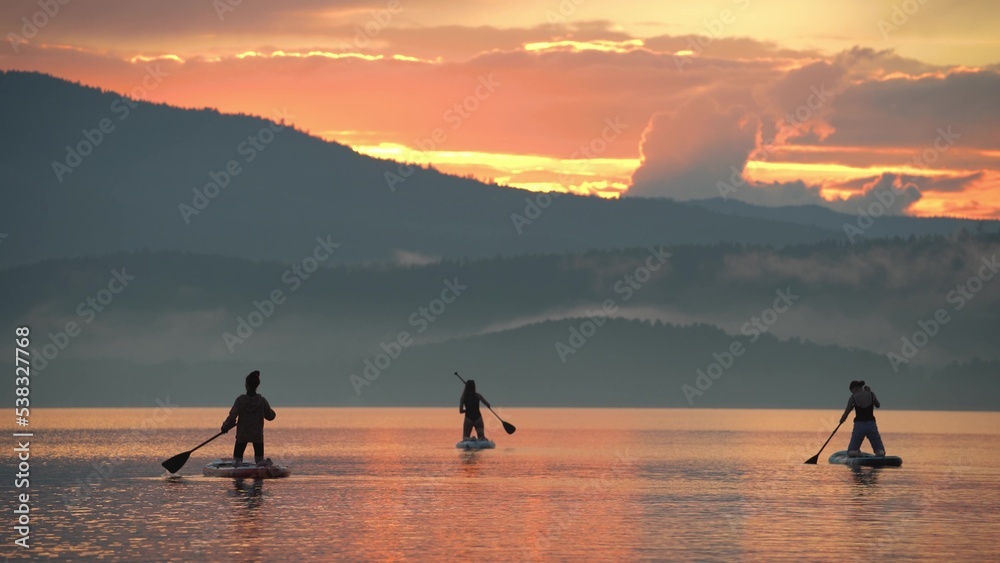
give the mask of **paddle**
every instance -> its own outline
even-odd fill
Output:
[[[499,419],[503,426],[505,431],[509,434],[513,434],[516,430],[515,426],[503,420],[490,406],[486,407]],[[457,372],[453,373],[464,383],[466,382]]]
[[[817,464],[818,457],[823,450],[832,438],[843,423],[843,421],[841,421],[834,430],[833,432],[817,453],[817,454],[806,461],[805,460],[805,464]]]
[[[173,474],[180,470],[187,461],[192,453],[203,446],[222,435],[225,432],[221,432],[190,450],[177,455],[165,461],[161,464],[169,473]]]

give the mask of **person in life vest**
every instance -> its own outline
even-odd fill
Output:
[[[484,425],[480,409],[480,402],[490,407],[489,402],[481,395],[476,392],[476,388],[474,380],[470,379],[466,381],[464,389],[460,399],[460,403],[459,412],[465,414],[463,429],[463,440],[469,440],[472,428],[475,427],[479,440],[486,440],[484,432]]]
[[[222,425],[221,431],[227,433],[232,427],[237,427],[236,440],[233,455],[234,467],[239,467],[242,463],[245,450],[248,443],[253,443],[255,461],[256,465],[270,465],[270,459],[264,459],[264,443],[263,432],[265,420],[271,421],[275,419],[276,415],[265,398],[256,392],[260,382],[260,372],[255,370],[248,375],[245,380],[246,393],[237,397],[228,416]]]
[[[849,388],[852,394],[840,420],[841,424],[846,420],[852,409],[855,411],[854,426],[848,449],[849,456],[857,458],[860,454],[860,448],[863,440],[867,438],[877,456],[885,456],[885,449],[874,416],[874,408],[881,408],[878,399],[868,386],[862,381],[851,381]]]

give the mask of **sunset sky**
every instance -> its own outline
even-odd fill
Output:
[[[298,128],[378,157],[432,164],[441,170],[535,190],[567,190],[613,197],[732,198],[767,205],[818,203],[852,214],[895,187],[892,213],[1000,219],[1000,23],[994,3],[986,0],[848,0],[837,2],[750,0],[695,2],[576,0],[423,0],[266,1],[211,0],[66,2],[51,16],[38,1],[15,0],[0,6],[0,69],[38,71],[151,101],[274,117],[274,110],[286,110]]]

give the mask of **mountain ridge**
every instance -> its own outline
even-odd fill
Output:
[[[857,245],[827,242],[781,249],[732,245],[664,247],[668,259],[652,276],[642,273],[654,255],[646,248],[577,254],[450,260],[419,266],[337,266],[286,282],[290,264],[172,252],[119,253],[98,258],[62,259],[0,271],[0,317],[31,327],[33,368],[43,404],[137,406],[167,395],[185,405],[206,405],[230,383],[226,375],[264,368],[282,376],[274,395],[289,405],[436,404],[435,376],[463,368],[502,382],[509,404],[686,406],[683,385],[697,386],[698,369],[709,374],[713,363],[730,364],[721,378],[754,383],[712,384],[709,397],[694,396],[698,405],[753,406],[756,395],[777,384],[794,390],[782,406],[818,406],[826,392],[840,392],[845,380],[861,377],[896,396],[899,405],[922,409],[937,406],[988,408],[999,360],[990,335],[997,333],[997,286],[987,286],[974,296],[973,306],[950,312],[953,317],[913,359],[895,368],[886,356],[945,305],[950,285],[980,266],[979,256],[996,254],[1000,241],[995,234],[963,240],[936,237],[915,242],[887,239]],[[571,402],[537,403],[559,389],[541,380],[549,374],[576,388]],[[658,395],[617,396],[615,381],[624,377],[628,388],[658,389]],[[390,364],[356,394],[358,379],[375,364]],[[725,358],[737,341],[747,351],[734,362]],[[827,277],[853,264],[850,276]],[[943,387],[926,386],[926,379],[939,377]]]
[[[896,214],[872,215],[862,208],[855,214],[842,213],[816,204],[772,207],[756,205],[734,199],[711,198],[696,200],[685,200],[686,204],[728,215],[759,218],[814,226],[826,229],[839,231],[843,237],[853,243],[875,238],[957,234],[963,230],[970,232],[1000,232],[1000,221],[945,217],[916,217]]]
[[[420,167],[391,190],[385,175],[399,172],[400,163],[363,156],[345,146],[320,139],[273,120],[250,116],[222,114],[212,109],[191,110],[144,102],[122,102],[123,96],[36,73],[7,71],[0,74],[0,118],[23,135],[0,138],[0,185],[9,204],[0,209],[0,221],[9,237],[0,253],[0,267],[52,258],[80,256],[143,248],[220,254],[255,259],[296,260],[315,237],[329,235],[344,245],[329,263],[400,261],[402,256],[459,258],[638,246],[661,243],[706,243],[733,241],[776,245],[823,240],[838,236],[828,229],[750,218],[728,217],[668,200],[628,198],[614,200],[563,194],[546,207],[535,202],[544,195],[451,176]],[[37,229],[47,232],[46,238],[30,235]],[[516,215],[530,219],[530,225],[517,220]],[[32,209],[30,217],[18,210]]]

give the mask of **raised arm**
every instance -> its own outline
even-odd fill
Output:
[[[842,424],[847,418],[851,411],[855,407],[855,403],[853,395],[852,395],[849,400],[846,408],[840,420]]]

